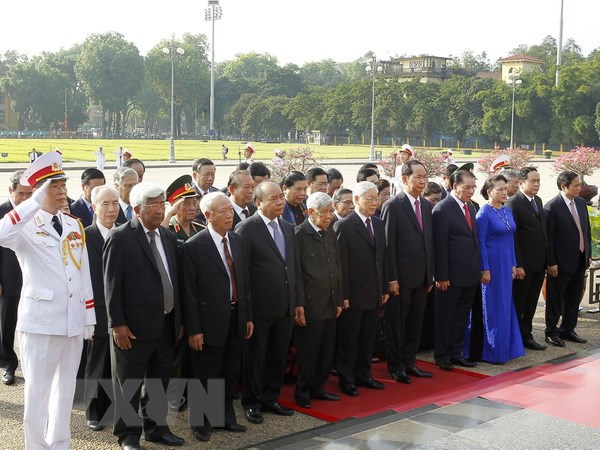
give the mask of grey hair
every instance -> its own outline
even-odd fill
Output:
[[[91,194],[91,203],[93,204],[97,204],[98,196],[99,198],[103,192],[108,191],[112,193],[115,197],[117,200],[119,197],[119,195],[116,189],[110,186],[104,185],[100,186],[97,186],[92,189]]]
[[[25,171],[21,169],[16,171],[11,175],[9,182],[10,181],[11,188],[14,190],[16,189],[18,184],[21,177]]]
[[[132,189],[130,193],[130,203],[132,207],[138,206],[142,206],[146,205],[148,199],[157,197],[162,196],[166,199],[165,190],[161,187],[155,184],[147,182],[142,182],[135,185]]]
[[[518,178],[518,174],[519,175],[517,171],[513,169],[507,168],[508,169],[503,169],[497,174],[502,175],[509,180],[510,180]]]
[[[213,206],[215,202],[219,199],[223,199],[230,200],[224,193],[220,192],[212,192],[203,196],[200,202],[200,208],[203,214],[206,214],[206,211],[213,212]]]
[[[331,197],[325,193],[321,192],[315,192],[310,195],[307,199],[306,204],[307,209],[319,210],[332,203]]]
[[[357,196],[361,197],[368,191],[373,189],[377,190],[377,186],[373,183],[368,181],[361,181],[354,187],[353,192],[353,198]]]
[[[133,169],[129,167],[121,167],[119,168],[118,168],[113,177],[113,179],[115,183],[120,185],[125,177],[128,176],[135,176],[136,180],[138,180],[138,176],[137,172]]]

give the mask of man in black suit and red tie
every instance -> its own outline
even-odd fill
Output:
[[[436,364],[444,370],[452,370],[454,364],[472,368],[476,363],[466,359],[462,354],[465,328],[476,293],[480,277],[480,254],[475,209],[470,201],[475,189],[475,178],[471,172],[464,170],[457,170],[451,176],[452,192],[435,206],[432,213],[434,238],[436,290],[435,297],[435,350],[434,355]]]
[[[81,175],[82,196],[70,205],[71,214],[80,219],[85,228],[91,225],[93,221],[93,215],[91,195],[92,190],[97,186],[101,186],[105,184],[105,178],[103,172],[95,168],[87,168]]]
[[[343,310],[338,320],[337,343],[337,365],[340,387],[344,394],[354,397],[359,395],[358,386],[379,390],[384,389],[384,384],[372,378],[371,367],[376,336],[379,308],[387,301],[389,294],[384,221],[374,216],[378,206],[377,186],[369,181],[362,181],[357,184],[353,191],[355,210],[350,215],[334,223],[334,229],[337,233],[342,271]]]
[[[424,166],[417,160],[410,160],[403,164],[401,173],[403,189],[383,205],[382,218],[385,224],[388,249],[388,263],[390,291],[390,297],[385,305],[385,337],[386,359],[390,376],[396,381],[408,384],[411,380],[408,375],[424,378],[430,378],[432,374],[417,367],[415,362],[421,334],[421,329],[428,292],[433,288],[434,264],[433,233],[432,225],[431,206],[421,195],[427,183],[427,174]]]
[[[506,205],[512,210],[517,229],[514,236],[516,263],[516,275],[513,281],[513,296],[524,347],[534,350],[546,350],[546,346],[535,341],[532,332],[532,324],[539,298],[542,285],[545,278],[548,261],[546,220],[541,199],[537,196],[540,186],[540,176],[536,168],[530,166],[521,168],[518,174],[520,189],[506,201]]]
[[[591,246],[591,232],[588,212],[584,200],[578,196],[581,189],[581,180],[576,172],[564,171],[557,176],[557,183],[560,193],[544,205],[548,235],[548,266],[546,313],[546,342],[559,347],[565,347],[564,340],[585,344],[587,340],[579,336],[575,331],[577,325],[579,305],[583,294],[585,273],[590,264]],[[558,322],[562,315],[562,321],[559,329]]]
[[[217,188],[213,186],[216,172],[216,168],[213,161],[207,158],[199,158],[194,161],[192,169],[193,184],[193,188],[201,199],[203,195],[213,192],[218,192]],[[200,211],[196,219],[199,222],[203,225],[207,224],[205,218],[201,211]]]
[[[293,230],[291,225],[280,218],[285,205],[285,199],[280,187],[271,181],[264,181],[256,187],[254,197],[258,210],[256,214],[238,224],[236,231],[249,245],[249,270],[251,290],[252,317],[254,325],[254,333],[246,343],[244,357],[244,387],[242,402],[248,420],[253,423],[261,423],[263,419],[262,412],[267,411],[279,415],[290,416],[294,411],[278,403],[283,378],[294,319],[299,320],[304,317],[303,307],[297,306]]]
[[[208,378],[221,378],[225,380],[225,406],[224,429],[234,432],[245,432],[246,427],[237,423],[233,402],[240,373],[243,341],[250,338],[253,332],[252,309],[248,302],[249,281],[246,250],[242,238],[231,230],[234,212],[230,201],[224,193],[206,194],[202,199],[200,206],[207,220],[208,227],[185,242],[182,249],[183,285],[183,307],[185,312],[186,332],[191,349],[195,375],[207,389]],[[192,425],[193,435],[200,441],[206,442],[210,439],[213,425],[206,418],[202,426]]]
[[[110,405],[110,398],[98,384],[98,380],[111,378],[109,334],[107,322],[107,313],[104,292],[103,267],[103,247],[108,234],[114,229],[119,209],[118,194],[116,190],[109,186],[98,186],[92,190],[91,195],[92,207],[96,217],[96,221],[85,229],[91,280],[95,301],[96,325],[93,338],[88,344],[86,350],[86,356],[87,362],[85,366],[86,392],[86,416],[88,428],[94,431],[102,430],[104,426],[101,422]]]
[[[18,358],[14,349],[15,334],[17,319],[17,311],[23,282],[21,268],[15,254],[10,248],[0,247],[0,368],[5,370],[1,380],[4,385],[12,385],[15,381],[15,371],[18,365]],[[10,177],[9,199],[0,206],[0,219],[23,201],[31,197],[33,188],[19,184],[19,179],[25,170],[18,170]]]
[[[244,170],[239,170],[232,173],[229,178],[227,189],[230,195],[229,198],[234,211],[233,228],[242,221],[247,219],[256,212],[256,208],[252,203],[254,192],[254,188],[255,184],[249,172]]]

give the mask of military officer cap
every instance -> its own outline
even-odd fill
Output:
[[[63,170],[62,159],[62,154],[58,151],[54,151],[43,154],[33,161],[20,178],[19,183],[24,186],[29,186],[33,188],[39,182],[43,180],[50,179],[56,180],[68,178]]]
[[[456,169],[456,171],[462,170],[464,171],[473,172],[474,168],[474,164],[472,163],[465,163]]]
[[[494,160],[489,169],[490,172],[495,172],[501,168],[510,167],[510,159],[509,155],[500,155],[499,157]]]
[[[194,197],[199,196],[192,187],[192,175],[183,175],[178,178],[168,187],[166,191],[167,201],[172,204],[180,198],[183,197]]]

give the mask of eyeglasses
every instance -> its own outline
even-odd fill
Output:
[[[471,186],[467,185],[459,185],[463,188],[461,189],[468,190],[474,190],[478,187],[475,185]]]
[[[330,184],[328,183],[330,182],[314,182],[315,185],[320,187],[324,187]]]
[[[166,204],[163,202],[155,202],[157,203],[153,203],[145,204],[144,207],[145,209],[149,209],[156,210],[162,209],[162,210],[166,209]]]

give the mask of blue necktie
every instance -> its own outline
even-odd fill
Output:
[[[126,213],[125,214],[126,218],[128,221],[132,219],[132,208],[130,204],[126,209]]]
[[[272,220],[269,224],[273,230],[274,240],[277,247],[283,258],[284,260],[285,258],[285,242],[280,230],[277,222]]]

